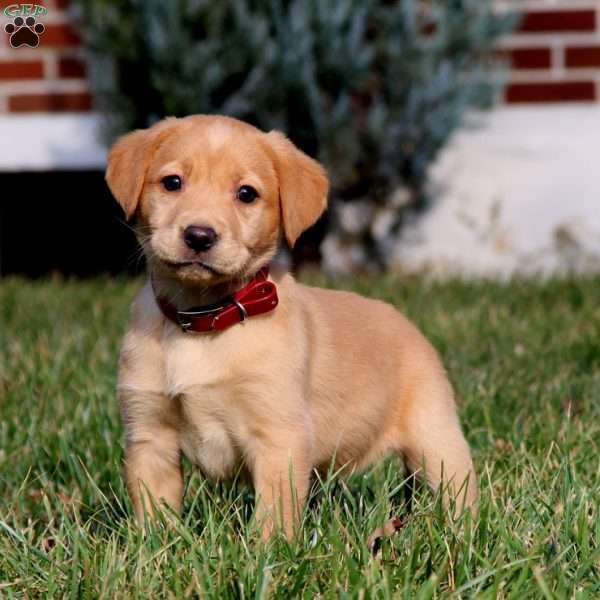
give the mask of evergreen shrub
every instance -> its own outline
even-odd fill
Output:
[[[323,248],[324,263],[332,272],[386,269],[407,216],[427,206],[427,169],[469,108],[489,101],[493,94],[496,66],[490,59],[493,43],[515,23],[512,16],[494,14],[490,0],[116,0],[74,0],[88,53],[96,102],[106,118],[106,141],[125,131],[146,126],[167,115],[182,116],[195,113],[222,113],[241,118],[265,130],[281,129],[299,146],[326,165],[333,186]]]

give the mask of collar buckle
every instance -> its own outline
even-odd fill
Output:
[[[248,316],[247,310],[246,309],[244,305],[234,297],[232,297],[232,301],[239,311],[240,315],[240,321],[243,322]]]

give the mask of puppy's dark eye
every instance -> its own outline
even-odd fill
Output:
[[[256,189],[251,186],[243,185],[238,189],[237,194],[237,198],[242,202],[246,203],[250,203],[254,201],[258,197],[258,193]]]
[[[175,191],[180,189],[182,185],[182,180],[180,176],[176,175],[170,175],[163,178],[161,182],[164,188],[168,191]]]

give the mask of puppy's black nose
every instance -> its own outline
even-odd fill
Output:
[[[202,226],[191,225],[185,228],[183,235],[184,239],[187,246],[196,252],[208,251],[217,241],[217,234],[213,228]]]

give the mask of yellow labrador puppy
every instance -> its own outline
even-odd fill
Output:
[[[179,511],[184,487],[180,462],[182,452],[210,478],[228,478],[241,467],[251,478],[258,498],[257,513],[267,538],[276,526],[292,535],[308,490],[312,469],[326,469],[332,461],[351,470],[361,469],[391,451],[404,456],[409,469],[421,475],[434,489],[443,484],[447,503],[452,494],[469,507],[476,502],[477,492],[469,449],[458,422],[452,390],[436,352],[417,329],[391,306],[350,293],[303,286],[287,274],[267,270],[282,235],[292,247],[299,235],[316,221],[325,209],[329,183],[324,169],[278,132],[265,133],[232,118],[199,115],[180,119],[171,118],[120,138],[109,154],[107,183],[129,219],[135,217],[136,229],[148,261],[149,279],[133,303],[131,324],[122,347],[118,391],[127,438],[126,453],[127,483],[139,521],[152,512],[152,501],[162,500]]]

